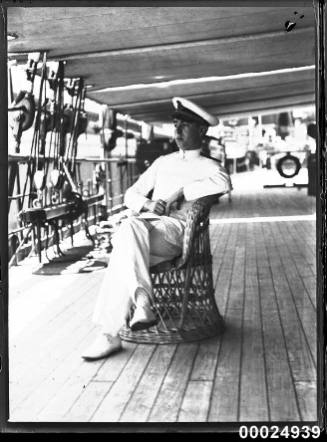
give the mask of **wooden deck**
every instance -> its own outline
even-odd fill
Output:
[[[316,420],[316,361],[315,222],[313,218],[315,199],[307,196],[307,189],[264,189],[256,182],[244,190],[247,175],[235,177],[232,203],[225,196],[212,212],[211,234],[214,276],[217,303],[227,325],[225,333],[220,337],[196,343],[158,346],[126,343],[122,352],[108,359],[91,363],[84,362],[80,356],[82,349],[92,341],[96,331],[91,322],[92,309],[105,270],[83,273],[66,272],[60,275],[31,275],[32,263],[13,268],[10,273],[10,421],[134,422],[223,422]],[[292,216],[274,222],[270,219],[255,220],[251,217]]]

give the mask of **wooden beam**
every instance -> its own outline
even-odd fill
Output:
[[[49,53],[48,59],[60,61],[84,60],[93,58],[106,57],[113,57],[123,55],[147,54],[165,50],[176,50],[192,48],[198,48],[208,46],[208,44],[215,45],[223,45],[245,41],[249,42],[266,38],[277,38],[286,36],[284,30],[277,31],[263,32],[252,34],[245,34],[236,36],[208,39],[187,41],[176,43],[168,43],[153,45],[131,48],[126,48],[115,50],[107,50],[82,53],[83,52],[51,56]],[[305,39],[305,34],[313,32],[312,26],[307,27],[300,28],[296,31],[301,34]]]
[[[310,102],[314,103],[314,91],[305,91],[299,95],[298,93],[294,94],[275,96],[270,98],[264,97],[250,100],[236,102],[231,104],[223,103],[221,105],[217,104],[208,105],[206,106],[212,113],[216,110],[223,111],[223,109],[245,108],[248,104],[250,107],[256,104],[260,104],[260,108],[265,105],[269,108],[269,103],[275,103],[278,105],[287,105],[292,102],[297,103],[306,102],[310,101]],[[143,115],[150,114],[154,113],[159,115],[160,114],[165,113],[165,109],[161,110],[154,111],[153,108],[147,109],[146,107],[144,110],[140,108],[139,112],[136,111],[133,115]],[[171,100],[167,100],[167,104],[169,104]]]
[[[229,105],[225,104],[220,107],[219,106],[213,107],[208,107],[208,110],[220,117],[226,118],[240,115],[265,114],[277,113],[297,106],[309,105],[314,104],[314,92],[306,94],[290,96],[276,97],[272,100],[263,99],[250,102],[237,103]],[[133,113],[133,115],[148,122],[163,121],[169,121],[170,111],[149,111],[147,112],[139,110],[141,111]]]
[[[236,93],[243,93],[248,92],[251,97],[251,91],[256,92],[261,89],[262,90],[266,90],[272,87],[276,88],[277,85],[271,85],[267,84],[258,87],[254,86],[255,87],[240,88],[221,91],[223,90],[216,91],[212,90],[208,92],[187,94],[182,95],[192,100],[203,99],[207,97],[211,98],[216,97],[226,97],[226,95],[232,95]],[[113,103],[113,107],[120,109],[120,110],[126,108],[130,109],[136,107],[156,106],[160,104],[170,104],[172,95],[171,94],[165,98],[142,101],[121,102]],[[289,86],[289,90],[293,90],[293,86],[299,86],[302,84],[304,87],[304,83],[308,83],[308,80],[301,80],[303,81],[281,82],[278,85],[278,87]],[[305,93],[310,92],[307,88],[302,87],[301,92],[301,96]],[[312,94],[314,91],[314,84],[312,80]]]

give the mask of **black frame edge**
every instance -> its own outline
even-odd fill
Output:
[[[317,185],[316,206],[317,210],[316,223],[317,231],[316,235],[317,241],[316,247],[317,267],[317,377],[317,408],[318,422],[321,428],[326,431],[326,321],[326,222],[325,218],[326,214],[326,159],[325,155],[326,151],[326,101],[325,90],[326,86],[325,81],[325,42],[326,34],[325,30],[326,24],[326,4],[325,0],[315,0],[314,5],[316,21],[316,114],[317,129],[316,154],[318,168],[317,179]]]
[[[67,433],[74,431],[78,433],[89,432],[94,433],[104,431],[108,433],[113,432],[125,433],[132,432],[143,432],[145,426],[147,432],[181,433],[187,430],[210,433],[222,429],[228,432],[235,431],[240,425],[265,425],[265,422],[195,424],[171,424],[167,423],[166,428],[161,424],[137,424],[125,425],[123,429],[121,424],[61,423],[43,423],[9,422],[9,374],[8,345],[8,233],[7,206],[7,174],[8,166],[7,101],[7,44],[6,37],[7,15],[6,6],[43,6],[42,1],[26,1],[16,4],[12,1],[0,1],[0,117],[0,208],[0,255],[1,263],[0,286],[0,353],[2,360],[0,375],[0,432],[26,432],[31,433],[47,431]],[[326,348],[326,283],[327,279],[326,248],[326,156],[326,138],[325,79],[325,36],[326,0],[312,0],[317,19],[316,26],[316,103],[317,133],[317,163],[319,167],[317,175],[317,194],[316,198],[317,216],[317,313],[318,387],[317,394],[318,416],[318,424],[326,433],[326,363],[327,359]],[[297,2],[292,0],[287,1],[277,0],[276,4],[285,6]],[[281,423],[269,422],[268,425],[290,425],[289,421]],[[108,2],[108,6],[123,5],[120,1]],[[58,1],[55,6],[66,6],[69,1]],[[77,6],[90,6],[89,0],[82,1]],[[104,1],[94,2],[94,6],[104,6]],[[171,5],[178,6],[173,1]],[[182,7],[186,2],[181,2]],[[311,426],[316,423],[310,422]]]
[[[0,353],[1,357],[0,380],[0,410],[0,430],[4,433],[9,414],[9,380],[8,339],[8,236],[8,231],[7,208],[8,172],[8,161],[7,104],[8,100],[7,95],[7,42],[6,37],[7,17],[6,8],[0,4],[0,103],[0,201],[0,239]]]

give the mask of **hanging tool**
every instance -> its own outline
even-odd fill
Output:
[[[10,112],[14,112],[9,122],[16,142],[15,150],[16,154],[20,152],[20,145],[22,133],[30,128],[33,124],[35,113],[35,103],[33,95],[31,93],[24,91],[20,91],[12,103],[10,108],[7,110]]]
[[[45,116],[41,121],[41,128],[40,130],[42,143],[44,143],[44,151],[48,132],[50,132],[50,136],[49,143],[48,153],[46,161],[46,169],[45,173],[48,177],[49,166],[50,168],[52,150],[54,138],[55,128],[55,117],[57,105],[56,102],[56,98],[58,83],[58,74],[59,62],[49,62],[47,68],[48,66],[47,78],[49,87],[50,95],[46,101],[46,105],[44,110]],[[42,148],[43,151],[43,145]]]
[[[63,138],[62,127],[63,121],[64,95],[64,64],[61,60],[58,66],[57,79],[56,94],[56,98],[54,106],[54,121],[55,131],[54,154],[54,160],[53,169],[50,175],[50,179],[54,189],[61,189],[63,184],[64,178],[62,170],[61,161],[62,146],[65,141]]]
[[[107,106],[105,106],[100,116],[101,121],[100,122],[100,137],[102,145],[105,151],[109,151],[113,150],[116,146],[117,138],[123,136],[123,132],[117,128],[117,111]]]
[[[46,94],[46,83],[46,52],[43,58],[41,73],[41,77],[39,94],[38,99],[38,106],[36,118],[35,123],[35,136],[33,139],[35,144],[34,149],[36,159],[36,163],[34,177],[34,184],[36,188],[37,192],[37,198],[33,202],[33,207],[43,207],[43,202],[42,197],[46,182],[45,167],[45,135],[43,129],[45,119],[44,117],[44,113],[47,101]]]
[[[78,110],[76,116],[76,121],[74,127],[72,145],[71,171],[75,177],[75,172],[77,152],[78,140],[79,136],[86,131],[88,123],[88,119],[87,114],[85,111],[85,102],[86,90],[84,87],[84,82],[81,77],[79,84],[79,101]]]
[[[32,127],[35,114],[35,102],[33,93],[34,83],[40,53],[34,53],[29,55],[27,65],[25,69],[27,80],[31,83],[30,90],[31,91],[21,90],[13,100],[8,110],[8,111],[13,113],[11,116],[9,123],[13,133],[16,143],[14,152],[19,153],[22,133]],[[12,93],[12,77],[10,74],[11,91]],[[9,72],[11,73],[11,68]]]

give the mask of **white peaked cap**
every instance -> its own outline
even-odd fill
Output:
[[[175,110],[173,117],[175,118],[179,118],[183,119],[187,121],[195,121],[206,124],[210,126],[216,126],[219,122],[218,118],[211,114],[201,107],[193,102],[187,99],[179,97],[174,97],[172,100]]]

